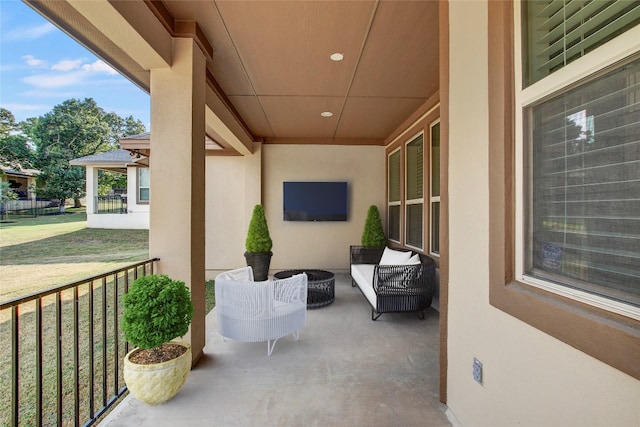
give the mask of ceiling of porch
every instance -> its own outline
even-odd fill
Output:
[[[207,97],[208,108],[241,140],[262,141],[266,143],[376,144],[382,144],[409,117],[418,110],[438,90],[438,1],[215,1],[211,0],[193,1],[163,0],[139,2],[117,1],[79,2],[75,1],[27,0],[29,4],[145,90],[149,91],[149,69],[171,61],[167,46],[171,37],[191,32],[207,54],[209,93]],[[207,134],[223,146],[228,146],[223,136],[216,132],[207,115]],[[345,58],[337,63],[329,59],[333,53],[341,53]],[[332,117],[320,116],[324,112],[332,112]],[[197,22],[197,27],[188,25],[185,21]]]

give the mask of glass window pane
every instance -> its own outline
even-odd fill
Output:
[[[431,218],[432,223],[431,244],[431,253],[439,254],[439,243],[440,235],[439,231],[440,209],[440,202],[433,202],[431,204],[432,220]]]
[[[406,206],[407,215],[406,226],[406,244],[418,248],[422,248],[423,236],[423,206],[422,202],[417,204],[411,204]]]
[[[389,206],[389,216],[388,214],[389,220],[389,239],[398,242],[400,241],[400,205],[394,206]]]
[[[139,192],[140,192],[139,200],[142,201],[149,201],[149,195],[150,191],[149,188],[140,188]]]
[[[440,122],[431,127],[431,196],[433,197],[440,196]]]
[[[423,172],[424,166],[423,141],[424,139],[422,134],[408,144],[406,150],[406,172],[407,176],[406,180],[407,190],[407,200],[420,199],[423,197]]]
[[[139,187],[149,187],[150,185],[150,181],[149,168],[138,168],[139,178]]]
[[[401,181],[400,172],[400,163],[401,159],[400,154],[400,149],[390,155],[388,161],[389,162],[388,169],[388,202],[395,202],[400,201],[400,197],[401,193],[400,188]]]
[[[583,85],[529,108],[531,144],[529,150],[529,178],[533,181],[526,201],[530,219],[527,224],[526,259],[526,274],[630,303],[640,305],[640,60],[635,60]]]

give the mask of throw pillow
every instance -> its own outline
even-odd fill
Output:
[[[386,247],[380,260],[379,265],[405,265],[410,258],[412,254],[411,252],[393,250],[387,247]]]

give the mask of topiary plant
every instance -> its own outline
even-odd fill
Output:
[[[368,211],[361,239],[361,245],[365,247],[384,247],[386,244],[386,240],[381,220],[378,209],[375,205],[371,205],[368,210]]]
[[[247,234],[245,245],[246,251],[249,253],[267,253],[271,251],[272,247],[272,240],[270,236],[263,206],[259,204],[254,206]]]
[[[135,346],[144,349],[158,348],[164,343],[186,334],[193,316],[193,306],[190,296],[190,292],[184,282],[170,279],[167,275],[152,275],[139,278],[135,280],[124,298],[124,313],[122,325],[126,340]]]

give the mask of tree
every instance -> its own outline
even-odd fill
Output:
[[[40,117],[27,119],[23,124],[24,129],[36,146],[35,167],[42,170],[37,182],[44,188],[38,193],[61,200],[62,210],[64,210],[64,200],[72,197],[75,201],[75,206],[79,207],[79,198],[85,194],[85,180],[83,167],[69,165],[69,161],[76,158],[118,149],[118,138],[143,131],[144,125],[130,116],[124,119],[113,113],[106,113],[91,97],[83,100],[71,99],[53,107],[52,111]]]
[[[28,139],[21,131],[20,126],[16,123],[14,115],[8,110],[4,108],[0,108],[0,163],[15,168],[30,168],[33,160],[33,151],[28,144]]]
[[[5,181],[0,181],[0,219],[6,219],[7,210],[5,205],[10,201],[18,199],[18,195],[13,191],[9,182]]]

